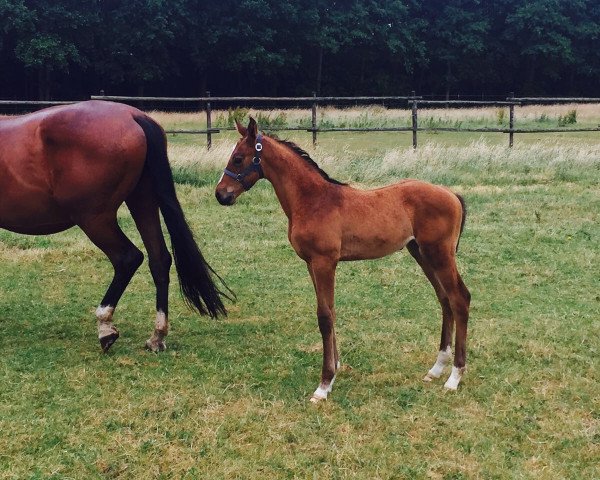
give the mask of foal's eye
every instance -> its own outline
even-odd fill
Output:
[[[233,158],[233,163],[238,166],[242,164],[243,158],[244,157],[238,156],[237,156]]]

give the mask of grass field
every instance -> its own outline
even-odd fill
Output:
[[[440,311],[431,288],[413,260],[405,251],[382,260],[340,264],[337,280],[338,337],[343,366],[329,400],[316,406],[307,401],[319,380],[321,351],[313,291],[304,265],[287,243],[285,218],[269,184],[262,182],[230,209],[216,204],[213,189],[233,145],[234,135],[219,136],[209,153],[201,140],[182,135],[168,138],[180,199],[206,257],[239,296],[226,319],[215,321],[199,318],[184,307],[173,279],[170,333],[167,352],[155,356],[142,348],[153,327],[154,290],[146,264],[140,269],[122,300],[115,317],[122,336],[107,356],[100,354],[93,312],[112,274],[108,262],[77,229],[49,237],[27,237],[0,231],[0,350],[0,478],[241,478],[600,479],[600,189],[600,139],[598,135],[529,137],[509,151],[504,136],[429,135],[417,152],[408,147],[411,137],[394,134],[323,134],[314,150],[306,133],[293,136],[334,177],[367,188],[410,176],[448,185],[465,196],[470,212],[457,259],[473,296],[468,349],[468,371],[457,393],[444,392],[443,381],[425,385],[421,379],[435,360],[440,328]],[[119,221],[137,245],[142,244],[125,208]],[[168,127],[184,118],[155,114]]]

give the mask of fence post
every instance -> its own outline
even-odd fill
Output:
[[[514,104],[510,104],[509,107],[509,147],[511,148],[513,147],[514,135]],[[514,92],[510,92],[510,101],[514,101]]]
[[[317,125],[317,111],[316,92],[313,92],[313,98],[316,100],[313,100],[312,107],[312,131],[313,143],[313,147],[316,146],[317,140],[317,130],[316,132]]]
[[[210,95],[210,91],[206,91],[206,95],[208,99],[206,103],[207,135],[207,150],[210,150],[212,145],[212,135],[211,130],[212,126],[211,121],[211,110]]]
[[[412,91],[412,131],[413,149],[417,149],[417,130],[418,126],[417,109],[417,104],[415,92],[416,91]]]

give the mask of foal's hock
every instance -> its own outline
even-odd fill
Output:
[[[451,345],[453,329],[456,324],[454,365],[445,385],[447,389],[456,390],[465,371],[467,326],[470,301],[470,294],[457,270],[455,256],[466,216],[465,200],[447,188],[416,180],[407,180],[375,190],[360,190],[332,179],[301,148],[290,142],[277,140],[258,133],[256,122],[252,118],[247,128],[237,124],[238,131],[241,135],[216,188],[216,198],[223,205],[233,205],[240,194],[249,189],[261,178],[269,180],[289,221],[288,238],[298,256],[305,261],[316,292],[318,323],[323,343],[323,360],[321,381],[310,400],[316,402],[327,398],[340,365],[335,333],[334,280],[337,263],[341,261],[380,258],[406,247],[421,267],[434,288],[442,310],[442,326],[440,346],[436,362],[425,376],[425,382],[439,378],[452,357]]]

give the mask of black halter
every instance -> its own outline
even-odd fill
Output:
[[[224,174],[239,182],[247,192],[253,185],[245,182],[245,178],[254,172],[258,172],[259,179],[264,177],[264,175],[261,164],[262,140],[262,133],[257,135],[255,147],[255,154],[251,164],[244,170],[241,173],[237,174],[225,168],[224,170]]]

